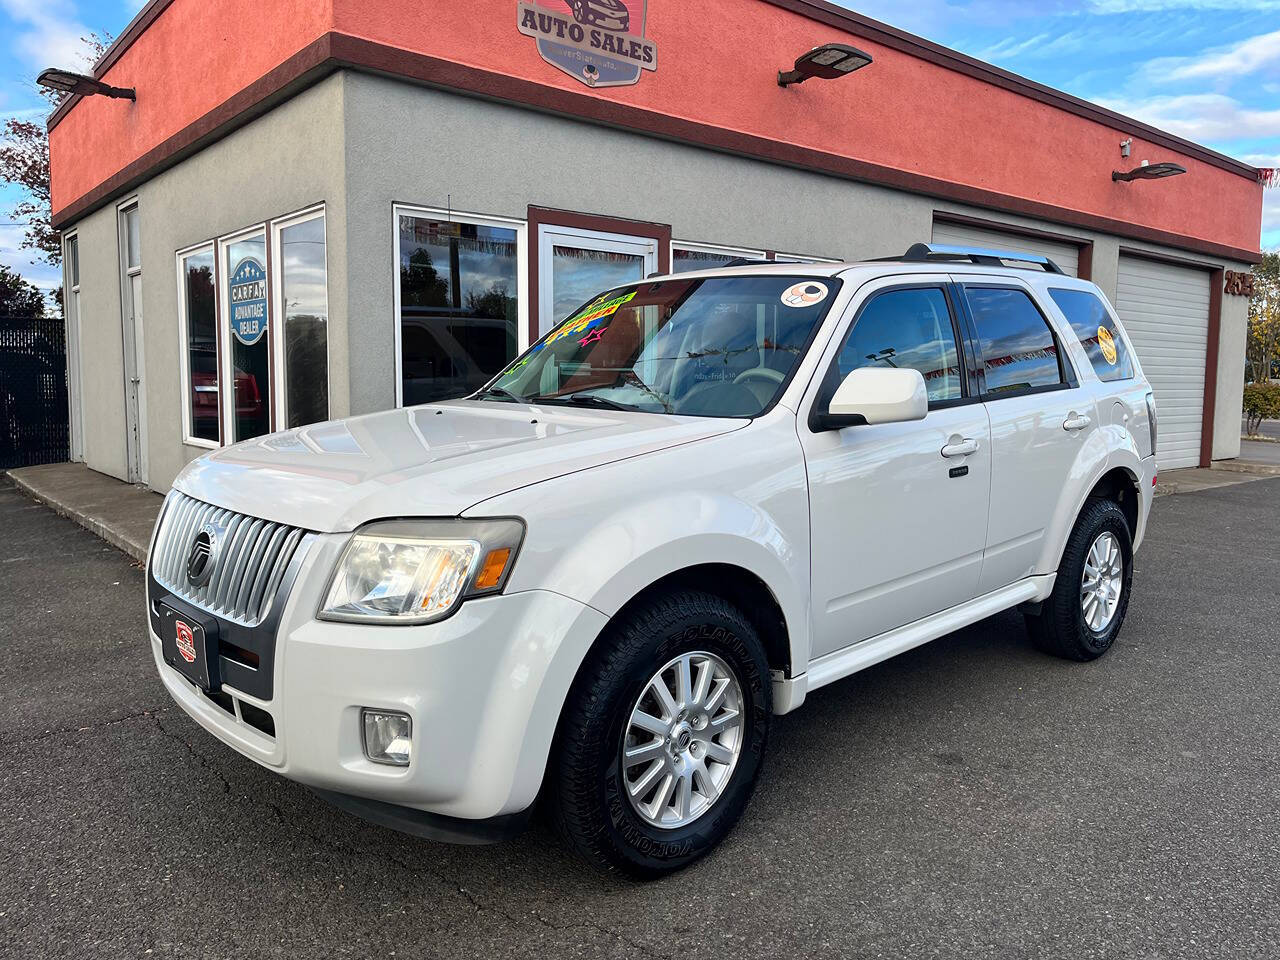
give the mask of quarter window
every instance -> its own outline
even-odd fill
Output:
[[[1027,294],[1020,289],[966,287],[966,294],[978,336],[987,394],[1004,393],[1056,386],[1063,382],[1058,345],[1045,319]]]
[[[1084,290],[1050,289],[1049,293],[1068,321],[1083,347],[1097,376],[1103,381],[1113,381],[1133,378],[1134,374],[1128,348],[1115,322],[1103,303],[1096,295]]]
[[[862,309],[848,338],[838,357],[838,367],[842,379],[855,369],[863,367],[891,367],[916,369],[924,376],[930,403],[962,398],[962,379],[955,334],[947,298],[941,288],[906,288],[887,291],[874,296]]]
[[[519,232],[516,227],[403,213],[398,218],[398,265],[400,302],[402,403],[412,405],[468,395],[497,374],[517,353],[519,333]]]

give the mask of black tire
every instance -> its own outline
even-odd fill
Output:
[[[582,666],[565,706],[548,772],[548,806],[552,822],[567,846],[604,873],[621,873],[637,879],[651,879],[679,870],[705,855],[731,831],[747,805],[759,773],[767,739],[771,710],[771,688],[766,655],[755,630],[739,609],[717,596],[688,589],[653,597],[612,623]],[[631,712],[653,675],[677,656],[696,651],[712,653],[731,669],[742,691],[741,728],[744,737],[738,759],[717,800],[701,816],[682,827],[660,829],[641,818],[626,795],[621,754]]]
[[[1053,593],[1043,604],[1039,614],[1026,616],[1027,628],[1033,643],[1045,653],[1082,662],[1098,659],[1110,649],[1123,624],[1130,597],[1133,572],[1132,538],[1127,519],[1118,505],[1112,500],[1091,500],[1086,504],[1069,538],[1060,563]],[[1119,543],[1123,564],[1119,601],[1110,620],[1101,631],[1092,630],[1086,622],[1081,600],[1081,588],[1086,558],[1094,542],[1105,532],[1111,532]]]

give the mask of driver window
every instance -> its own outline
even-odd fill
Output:
[[[868,366],[914,368],[923,375],[931,403],[962,398],[961,374],[956,340],[947,299],[941,288],[910,288],[886,291],[874,296],[863,307],[838,357],[839,372],[842,379],[855,369]]]

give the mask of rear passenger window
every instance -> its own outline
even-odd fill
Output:
[[[1046,321],[1029,296],[1022,289],[966,287],[966,293],[978,336],[987,393],[1003,393],[1055,386],[1063,382],[1057,343]]]
[[[1102,301],[1094,294],[1084,290],[1050,289],[1049,293],[1068,321],[1084,348],[1096,374],[1103,381],[1113,381],[1133,378],[1134,372],[1128,349],[1113,320]]]
[[[907,288],[883,292],[873,297],[862,309],[837,361],[841,378],[860,367],[891,367],[916,369],[924,376],[930,402],[959,399],[962,395],[961,380],[956,338],[947,299],[941,288]]]

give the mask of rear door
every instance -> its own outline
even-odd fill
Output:
[[[1047,529],[1055,515],[1081,447],[1098,427],[1094,394],[1082,388],[1057,332],[1037,303],[1029,287],[1012,277],[957,277],[978,360],[977,373],[982,400],[990,420],[991,503],[979,592],[985,594],[1035,573]]]
[[[818,430],[810,417],[798,424],[809,478],[814,622],[813,656],[817,658],[971,599],[976,594],[986,533],[991,469],[987,415],[970,382],[953,290],[943,275],[878,280],[861,289],[845,325],[825,352],[821,382],[811,390],[804,409],[824,410],[839,381],[856,367],[914,367],[924,376],[931,400],[924,421]]]

